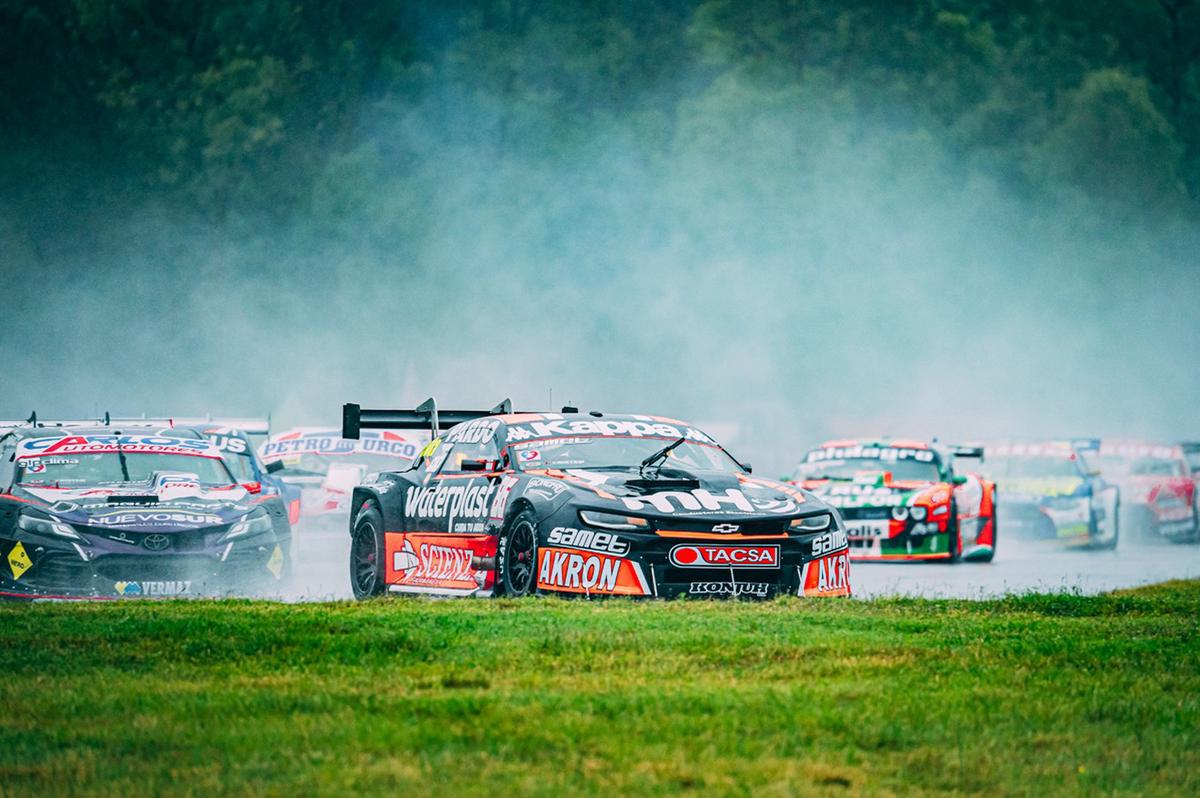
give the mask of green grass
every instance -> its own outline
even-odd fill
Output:
[[[787,600],[769,604],[522,601],[389,601],[291,606],[256,602],[129,602],[99,605],[0,605],[0,795],[371,794],[473,796],[671,794],[768,796],[886,794],[1200,794],[1200,582],[1181,582],[1101,597],[1032,596],[987,602],[896,600],[868,602]]]

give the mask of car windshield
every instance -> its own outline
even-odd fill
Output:
[[[998,478],[1029,478],[1062,477],[1081,478],[1078,461],[1068,456],[1038,455],[1000,455],[988,454],[986,462],[988,475]]]
[[[125,482],[126,469],[130,482],[147,482],[155,472],[169,472],[195,474],[200,483],[206,485],[228,485],[235,482],[222,459],[189,455],[139,452],[124,453],[125,469],[117,452],[102,452],[23,458],[17,461],[16,482],[25,485],[81,485]]]
[[[806,462],[799,465],[793,477],[795,481],[829,479],[852,479],[858,474],[864,472],[891,472],[893,480],[906,481],[937,482],[941,479],[938,464],[930,462],[922,462],[908,459],[891,461],[884,461],[879,458],[844,458],[842,459],[825,459],[813,462]]]
[[[1182,476],[1186,475],[1184,464],[1181,460],[1151,457],[1129,457],[1110,454],[1091,458],[1096,463],[1103,474],[1115,477],[1124,476]]]
[[[253,457],[250,453],[236,454],[225,452],[223,458],[233,474],[235,480],[241,483],[254,481]]]
[[[581,468],[639,468],[644,460],[678,439],[654,437],[583,437],[550,438],[515,444],[510,447],[515,468],[522,470]],[[742,469],[729,455],[717,446],[692,442],[684,442],[669,452],[661,461],[662,469],[718,471],[741,473]]]

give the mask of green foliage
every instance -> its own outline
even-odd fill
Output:
[[[625,135],[650,160],[697,135],[704,149],[739,138],[756,117],[785,105],[798,130],[851,139],[860,133],[938,141],[990,178],[1052,198],[1067,189],[1138,208],[1167,206],[1193,214],[1200,194],[1200,4],[1191,0],[1017,1],[999,4],[953,0],[726,0],[575,3],[568,0],[486,0],[454,3],[249,0],[33,0],[0,2],[0,131],[4,138],[3,163],[49,177],[59,170],[106,183],[107,194],[157,192],[177,207],[223,217],[230,212],[279,214],[306,209],[332,174],[373,151],[380,167],[367,179],[382,190],[423,180],[421,155],[434,147],[461,147],[478,158],[566,162],[598,141]],[[807,132],[774,157],[808,147]],[[14,178],[6,190],[29,193],[29,180]]]
[[[896,599],[874,602],[782,600],[773,603],[383,600],[369,603],[286,605],[264,602],[130,602],[101,605],[0,605],[0,763],[5,794],[374,794],[477,795],[499,784],[518,795],[1081,794],[1193,795],[1200,786],[1196,714],[1200,709],[1200,583],[1192,581],[1096,597],[1062,594],[1021,596],[986,602]]]
[[[1167,119],[1153,105],[1145,79],[1133,78],[1122,71],[1109,69],[1089,73],[1079,88],[1066,95],[1058,118],[1041,141],[1034,144],[1029,163],[1030,169],[1041,179],[1073,187],[1092,195],[1131,203],[1164,202],[1181,197],[1183,192],[1179,174],[1183,149]]]

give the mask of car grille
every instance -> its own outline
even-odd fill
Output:
[[[656,522],[659,528],[665,530],[709,534],[713,534],[715,526],[717,535],[723,533],[742,535],[778,535],[786,532],[789,521],[785,519],[722,522],[711,520],[701,521],[689,520],[685,521],[672,519],[668,521],[662,520]],[[736,530],[728,528],[736,525]]]
[[[102,539],[117,540],[119,535],[126,541],[132,541],[131,546],[135,545],[145,549],[145,539],[150,536],[165,537],[168,543],[165,549],[159,548],[153,551],[190,552],[201,552],[209,548],[207,540],[214,540],[229,529],[229,525],[213,526],[192,529],[157,532],[135,532],[105,527],[100,527],[77,524],[73,527],[79,532],[88,536]]]
[[[196,579],[212,573],[219,567],[219,562],[213,557],[192,555],[167,557],[119,555],[107,555],[94,560],[93,567],[96,573],[105,579],[131,581],[154,580],[181,580]]]
[[[85,562],[73,552],[46,552],[37,557],[33,566],[28,573],[22,576],[21,582],[49,588],[79,585],[85,587],[90,583],[92,572],[91,564]]]
[[[780,579],[781,568],[734,568],[731,575],[731,568],[680,568],[667,566],[662,573],[663,582],[674,583],[697,582],[726,582],[730,581],[745,582],[776,582]]]
[[[849,520],[881,520],[891,518],[891,507],[860,507],[858,508],[849,508],[841,509],[840,512],[843,518]]]

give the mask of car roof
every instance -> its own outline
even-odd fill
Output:
[[[477,420],[495,419],[504,424],[518,424],[539,421],[637,421],[651,423],[660,423],[672,425],[695,426],[689,422],[674,418],[653,415],[592,412],[568,412],[564,413],[546,412],[513,413],[484,416]]]
[[[856,446],[871,446],[883,448],[928,449],[936,449],[929,442],[916,439],[896,439],[885,437],[862,437],[830,440],[819,444],[816,448],[840,448]]]
[[[122,434],[137,434],[192,439],[200,436],[195,429],[188,427],[163,427],[111,426],[98,425],[94,426],[68,426],[20,427],[10,430],[14,437],[22,439],[53,437],[109,435]]]

